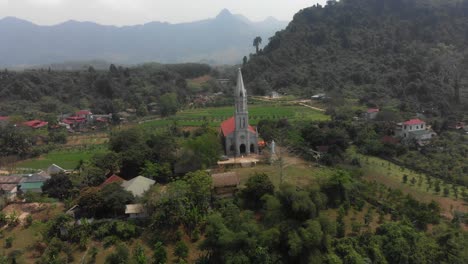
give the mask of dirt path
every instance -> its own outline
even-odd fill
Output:
[[[324,109],[311,106],[304,103],[299,102],[298,104],[305,107],[318,111],[323,112],[327,111]]]

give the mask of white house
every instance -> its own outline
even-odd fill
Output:
[[[428,128],[425,122],[419,119],[412,119],[402,123],[398,123],[395,131],[395,135],[399,137],[404,141],[408,142],[412,140],[416,140],[420,144],[431,139],[437,134]]]

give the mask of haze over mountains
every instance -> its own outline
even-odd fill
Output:
[[[215,64],[222,64],[239,63],[243,56],[253,52],[252,41],[255,36],[261,36],[265,43],[277,31],[286,27],[287,22],[279,21],[272,17],[260,22],[253,22],[241,15],[235,15],[225,9],[221,11],[217,17],[189,23],[174,24],[159,22],[151,22],[143,25],[125,26],[121,27],[100,25],[92,22],[79,22],[71,20],[57,25],[49,26],[40,26],[27,21],[12,17],[7,17],[0,20],[0,35],[2,39],[0,43],[0,67],[25,67],[69,61],[77,61],[100,60],[123,64],[133,64],[154,61],[165,63],[192,62],[203,62]]]

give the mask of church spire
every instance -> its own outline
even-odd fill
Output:
[[[238,72],[237,85],[235,97],[236,99],[236,112],[247,112],[247,93],[244,85],[241,68],[239,68]]]

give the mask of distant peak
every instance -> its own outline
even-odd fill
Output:
[[[233,14],[227,9],[223,9],[217,16],[216,18],[225,17],[231,17]]]

